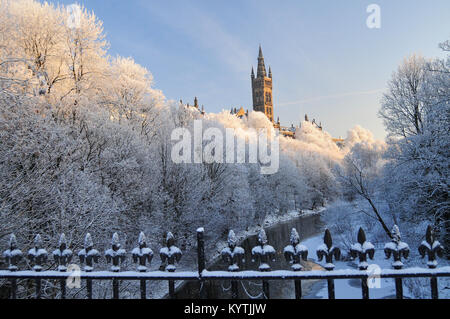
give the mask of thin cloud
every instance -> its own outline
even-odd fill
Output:
[[[161,5],[157,3],[149,3],[145,2],[141,4],[152,14],[160,19],[166,24],[181,34],[187,37],[193,41],[194,45],[199,46],[211,52],[220,60],[237,72],[247,71],[249,68],[251,57],[248,47],[235,36],[230,33],[220,24],[218,20],[213,18],[210,12],[206,12],[198,7],[195,6],[191,3],[185,4],[181,2],[177,4],[183,8],[176,10],[169,6]]]
[[[331,95],[321,96],[314,97],[301,100],[285,102],[277,104],[279,106],[285,106],[299,104],[312,102],[324,100],[329,99],[333,99],[347,97],[351,96],[366,95],[375,94],[379,93],[384,92],[385,89],[373,89],[375,90],[361,91],[343,93]]]

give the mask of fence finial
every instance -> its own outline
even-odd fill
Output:
[[[265,231],[262,227],[258,235],[258,245],[252,249],[252,256],[259,260],[260,265],[259,266],[259,271],[270,271],[271,269],[269,262],[274,261],[275,257],[275,250],[272,246],[267,244],[268,242],[267,236]]]
[[[394,225],[392,232],[393,237],[391,242],[385,244],[384,251],[387,259],[391,259],[390,258],[392,254],[394,261],[392,265],[394,269],[401,269],[403,266],[402,260],[401,262],[402,257],[406,259],[409,255],[409,247],[407,243],[401,241],[401,234],[397,225]]]
[[[67,248],[67,243],[66,238],[64,233],[62,233],[58,242],[59,248],[53,251],[53,257],[55,261],[58,265],[58,270],[62,272],[64,272],[67,270],[67,266],[70,262],[72,258],[73,254],[71,250]]]
[[[233,272],[238,271],[241,264],[244,260],[244,256],[245,252],[242,247],[237,246],[238,241],[236,236],[233,230],[230,230],[228,236],[228,247],[223,249],[221,252],[222,260],[228,264],[228,271]]]
[[[367,270],[368,268],[367,257],[373,259],[375,251],[375,248],[372,243],[367,241],[365,233],[363,229],[359,228],[357,239],[359,242],[352,245],[350,251],[350,257],[354,258],[358,257],[359,261],[358,268],[361,270]]]
[[[11,233],[9,241],[9,249],[3,252],[3,255],[10,271],[17,271],[18,269],[18,264],[22,258],[23,254],[21,250],[17,249],[17,240],[15,235]]]
[[[442,257],[444,249],[440,242],[435,239],[434,233],[431,225],[428,225],[426,233],[426,239],[421,244],[418,249],[421,256],[423,259],[427,254],[428,258],[427,266],[432,269],[437,267],[437,257]]]
[[[93,271],[93,262],[98,263],[99,257],[100,257],[100,253],[95,249],[93,249],[93,242],[90,233],[87,233],[84,240],[84,249],[80,250],[78,254],[79,260],[80,258],[80,263],[87,263],[84,267],[84,271],[89,272]]]
[[[176,272],[176,266],[175,264],[179,262],[182,256],[182,252],[179,248],[175,246],[175,238],[171,232],[166,232],[166,247],[160,248],[160,255],[161,261],[160,270],[164,271],[165,270],[169,272]]]
[[[290,245],[286,246],[283,251],[286,261],[290,262],[293,265],[291,266],[293,271],[299,271],[303,268],[301,264],[301,260],[307,260],[308,252],[308,248],[305,246],[300,244],[300,237],[296,229],[292,228],[290,239]]]
[[[340,258],[341,252],[339,248],[332,245],[332,238],[329,229],[326,229],[325,232],[323,241],[325,242],[317,248],[316,253],[319,260],[320,262],[324,257],[326,261],[326,265],[323,267],[327,270],[333,270],[335,267],[333,263],[333,257],[337,260],[341,259]]]
[[[35,236],[34,243],[35,247],[29,250],[28,252],[28,256],[27,256],[30,261],[35,263],[34,267],[33,265],[33,270],[38,272],[42,270],[42,264],[46,262],[48,257],[48,254],[46,250],[42,248],[42,239],[39,233]]]
[[[112,237],[111,244],[111,248],[105,251],[105,255],[107,263],[112,263],[111,270],[111,271],[115,272],[119,272],[120,270],[120,264],[124,262],[126,258],[126,253],[125,249],[122,249],[120,244],[119,239],[118,233],[114,233]]]
[[[139,263],[138,270],[140,272],[146,272],[147,268],[146,264],[147,262],[150,264],[153,257],[153,251],[149,248],[147,246],[147,240],[145,235],[142,231],[139,235],[138,240],[138,247],[137,247],[132,250],[132,254],[133,262],[135,263]]]

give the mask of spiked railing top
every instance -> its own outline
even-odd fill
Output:
[[[8,268],[10,271],[14,271],[18,270],[18,265],[17,267],[18,262],[22,259],[23,255],[22,251],[18,249],[17,248],[17,240],[15,235],[11,233],[9,241],[9,249],[8,249],[2,253],[6,261],[9,265]]]
[[[307,261],[308,250],[306,246],[300,244],[300,237],[296,229],[294,227],[291,232],[290,241],[291,244],[286,246],[283,251],[285,259],[292,264],[292,269],[295,271],[299,271],[303,269],[300,263],[302,259]]]
[[[300,243],[300,237],[296,229],[294,228],[292,228],[290,238],[290,242],[292,246],[295,246]]]
[[[329,229],[326,229],[324,235],[323,244],[318,247],[317,246],[316,252],[317,256],[320,262],[324,257],[325,259],[327,264],[324,266],[326,270],[333,270],[335,267],[333,263],[333,256],[336,260],[340,260],[340,255],[341,253],[339,248],[333,246],[332,238]]]
[[[111,244],[111,248],[105,251],[105,255],[108,257],[112,257],[121,256],[119,257],[125,256],[126,251],[125,250],[125,249],[120,248],[121,246],[119,239],[118,233],[114,233],[112,237]]]
[[[262,271],[269,271],[271,268],[269,264],[267,263],[271,260],[274,261],[275,259],[275,250],[272,246],[267,244],[268,242],[267,236],[265,230],[261,229],[258,235],[258,245],[254,247],[253,248],[251,252],[253,256],[258,258],[260,262],[259,270]]]
[[[173,273],[176,269],[175,264],[179,262],[182,256],[182,252],[179,248],[175,246],[175,240],[174,235],[170,232],[166,232],[166,247],[161,248],[160,251],[161,264],[160,269],[165,270]]]
[[[230,230],[228,235],[228,239],[227,242],[229,247],[232,248],[236,247],[238,240],[233,230]]]
[[[401,241],[401,234],[399,229],[397,225],[394,225],[394,226],[391,233],[392,233],[392,241],[389,243],[385,244],[385,249],[393,251],[399,251],[401,250],[405,252],[409,252],[409,247],[407,243]]]
[[[60,247],[63,246],[65,246],[61,248],[65,249],[67,245],[67,242],[66,237],[64,233],[63,232],[60,236],[60,238],[58,242],[58,244]]]
[[[125,261],[126,257],[126,253],[125,249],[120,248],[121,246],[119,241],[119,237],[117,233],[114,233],[112,237],[111,246],[113,246],[109,249],[105,251],[105,256],[108,263],[112,262],[111,270],[115,272],[121,271],[120,270],[120,263]]]
[[[350,256],[353,258],[359,257],[359,262],[358,266],[360,270],[365,270],[368,268],[367,257],[373,259],[375,253],[375,249],[374,245],[366,240],[366,236],[364,231],[361,227],[358,232],[357,241],[359,242],[352,245],[350,251]]]
[[[228,271],[238,271],[240,263],[244,261],[244,256],[245,252],[242,247],[237,246],[238,240],[233,230],[230,230],[228,236],[228,247],[224,248],[221,252],[222,260],[227,263],[228,263],[229,267],[228,266]]]
[[[397,225],[394,225],[392,232],[392,241],[385,244],[384,251],[387,259],[393,256],[394,261],[392,265],[394,269],[400,269],[403,267],[402,258],[408,258],[409,254],[409,247],[407,243],[401,241],[401,234],[399,229]]]
[[[437,268],[437,257],[442,257],[444,249],[440,242],[435,239],[434,233],[431,225],[428,225],[426,233],[425,241],[422,242],[418,249],[421,256],[423,259],[428,254],[428,261],[427,266],[430,268]]]
[[[105,251],[105,255],[107,263],[112,263],[111,270],[114,272],[119,272],[120,270],[120,263],[125,261],[126,257],[126,253],[125,249],[120,248],[121,246],[119,241],[119,237],[117,233],[114,233],[112,237],[111,244],[111,248]]]
[[[42,239],[40,235],[39,234],[35,236],[34,243],[34,248],[30,249],[28,252],[29,258],[35,258],[43,256],[47,257],[47,252],[45,249],[41,248],[42,246]]]
[[[142,232],[140,232],[138,239],[138,243],[141,248],[147,247],[146,241],[146,237],[144,233]]]
[[[166,233],[166,243],[167,247],[170,247],[174,245],[175,243],[175,239],[173,234],[170,231]]]
[[[362,245],[366,242],[366,236],[364,230],[361,228],[359,228],[357,239],[358,239],[358,243]]]
[[[36,248],[41,248],[42,244],[42,239],[40,235],[41,234],[37,234],[35,237],[34,241],[35,247]]]
[[[139,246],[133,249],[132,252],[132,256],[134,263],[135,263],[139,262],[138,271],[143,272],[147,270],[146,263],[150,263],[153,257],[153,251],[149,248],[147,247],[146,238],[145,234],[142,231],[139,235],[138,240],[138,244]]]
[[[350,251],[352,254],[352,250],[355,254],[358,253],[365,253],[372,257],[369,257],[372,259],[374,253],[374,247],[372,243],[366,240],[366,236],[364,231],[361,227],[358,232],[358,234],[357,239],[358,243],[352,245],[352,247]]]
[[[145,234],[142,231],[139,236],[138,241],[139,246],[133,249],[132,252],[133,256],[141,257],[144,256],[149,255],[153,256],[153,251],[149,248],[147,247],[146,238]]]
[[[327,228],[325,231],[324,238],[324,242],[328,249],[330,249],[332,246],[332,239],[330,231]]]
[[[11,234],[10,236],[9,243],[9,249],[12,251],[16,249],[17,247],[17,240],[15,234]]]
[[[114,250],[114,248],[119,249],[121,245],[120,245],[118,233],[114,233],[112,237],[111,244],[113,248]]]
[[[97,250],[93,248],[93,241],[91,236],[90,233],[87,233],[84,240],[84,247],[83,249],[79,251],[78,256],[80,260],[81,263],[86,263],[84,270],[89,272],[93,270],[93,262],[97,263],[100,256],[100,254]]]
[[[67,241],[64,233],[62,233],[58,242],[59,249],[53,251],[53,255],[64,256],[72,256],[72,251],[69,249],[67,249]]]
[[[398,226],[396,225],[394,225],[392,230],[391,232],[392,236],[392,240],[397,243],[401,241],[401,234]]]
[[[94,249],[93,248],[93,241],[91,236],[90,233],[87,233],[84,240],[84,249],[80,250],[79,255],[81,254],[85,255],[90,254],[98,254],[98,251]]]
[[[262,246],[266,245],[268,241],[266,233],[264,229],[262,228],[259,233],[258,236],[258,243]]]
[[[62,233],[58,242],[59,248],[53,251],[53,257],[56,262],[58,265],[58,270],[61,271],[66,271],[67,269],[67,264],[71,261],[73,254],[71,250],[67,248],[67,241],[64,233]]]
[[[37,271],[41,271],[42,270],[42,266],[41,264],[46,262],[48,255],[47,251],[45,249],[41,248],[42,244],[42,239],[40,235],[39,234],[35,236],[34,243],[35,247],[29,250],[28,253],[28,258],[31,262],[35,262],[35,267],[34,265],[33,270]]]

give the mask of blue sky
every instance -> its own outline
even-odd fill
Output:
[[[318,121],[334,136],[345,136],[347,130],[358,124],[371,130],[378,139],[386,135],[381,121],[377,116],[380,98],[392,73],[404,57],[416,52],[428,57],[444,57],[437,44],[450,38],[450,0],[425,1],[421,0],[351,1],[311,0],[307,1],[293,0],[274,1],[264,0],[191,0],[129,0],[85,0],[77,2],[94,11],[103,22],[112,55],[131,56],[153,74],[156,88],[161,89],[168,98],[192,103],[195,95],[210,113],[233,107],[252,108],[250,74],[252,65],[256,67],[259,43],[261,43],[267,67],[272,66],[274,86],[274,111],[284,125],[296,124],[307,114]],[[381,9],[381,29],[369,29],[366,25],[367,5],[377,3]],[[49,1],[68,5],[75,1]]]

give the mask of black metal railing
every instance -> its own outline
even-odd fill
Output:
[[[60,282],[60,294],[62,299],[66,298],[66,282],[74,277],[86,281],[86,298],[93,299],[93,281],[112,281],[112,298],[118,299],[120,281],[140,281],[140,297],[144,300],[147,296],[147,281],[168,281],[170,299],[175,297],[175,281],[180,280],[198,281],[202,286],[206,281],[231,280],[231,298],[238,298],[238,281],[262,280],[262,298],[270,298],[270,289],[269,282],[275,280],[290,280],[294,282],[296,299],[302,298],[301,280],[327,280],[329,300],[335,298],[334,280],[361,279],[362,299],[369,299],[369,288],[368,281],[378,278],[391,278],[395,280],[396,298],[403,299],[403,278],[430,278],[431,298],[439,299],[438,277],[450,277],[450,266],[437,268],[437,256],[442,257],[443,247],[434,237],[431,225],[427,229],[426,238],[418,248],[422,257],[428,256],[427,268],[413,268],[403,269],[402,259],[409,257],[409,246],[402,241],[398,227],[394,225],[392,241],[386,244],[384,250],[387,258],[393,258],[393,269],[380,269],[375,273],[371,272],[367,259],[373,259],[375,252],[374,246],[367,240],[364,232],[361,228],[358,233],[358,241],[350,249],[350,256],[359,259],[358,269],[348,269],[334,270],[333,259],[340,259],[341,250],[333,245],[331,234],[327,228],[324,237],[324,243],[318,247],[316,251],[319,261],[325,258],[324,270],[316,270],[304,271],[301,262],[307,260],[308,248],[300,244],[300,238],[296,230],[292,230],[290,242],[283,251],[285,257],[292,265],[292,270],[271,270],[270,262],[275,259],[275,249],[268,244],[267,237],[263,229],[259,232],[257,245],[251,251],[253,257],[259,264],[258,270],[240,270],[245,252],[243,248],[239,247],[234,232],[230,231],[228,238],[228,247],[221,251],[222,259],[229,265],[226,271],[206,271],[203,228],[197,229],[197,247],[198,267],[197,271],[186,271],[176,272],[176,264],[181,260],[182,252],[175,244],[174,236],[168,231],[165,238],[166,246],[160,249],[161,266],[158,271],[148,271],[147,266],[153,258],[153,252],[147,245],[145,235],[141,233],[138,239],[138,246],[132,250],[131,255],[134,262],[138,265],[136,271],[121,271],[121,265],[126,259],[126,251],[121,247],[117,233],[113,235],[110,249],[105,251],[106,262],[111,264],[111,271],[94,271],[94,264],[99,261],[100,253],[94,249],[90,234],[86,235],[83,249],[78,254],[80,263],[85,265],[82,270],[71,271],[71,263],[74,253],[68,248],[64,234],[60,238],[57,249],[52,252],[53,258],[57,265],[57,270],[43,270],[43,266],[47,261],[48,253],[43,247],[40,235],[35,236],[34,247],[28,251],[26,256],[33,266],[31,271],[19,270],[19,264],[24,254],[18,249],[15,235],[10,236],[9,249],[2,253],[8,265],[8,270],[0,270],[0,279],[10,281],[10,298],[17,299],[17,280],[25,279],[35,281],[35,298],[42,298],[41,285],[42,280],[56,280]],[[199,298],[207,298],[205,289],[200,289]]]

